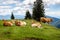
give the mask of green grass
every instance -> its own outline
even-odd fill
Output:
[[[14,25],[10,27],[6,27],[2,25],[2,21],[0,19],[0,40],[21,40],[23,38],[27,37],[31,37],[38,38],[44,40],[60,40],[60,29],[57,28],[47,24],[41,23],[43,28],[42,29],[38,28],[32,28],[31,25],[31,20],[23,20],[27,22],[27,25],[24,27],[20,26],[16,26]]]

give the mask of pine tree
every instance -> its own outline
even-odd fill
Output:
[[[31,19],[31,15],[29,11],[27,9],[25,19]]]
[[[45,17],[44,12],[44,6],[42,0],[37,0],[34,2],[33,13],[32,15],[33,19],[34,19],[38,21],[40,21],[41,16],[42,17]]]
[[[15,19],[14,14],[13,16],[13,12],[11,15],[11,19]]]

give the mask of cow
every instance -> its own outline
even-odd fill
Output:
[[[25,23],[27,22],[21,21],[20,21],[22,26],[27,24]]]
[[[51,18],[49,18],[41,17],[40,20],[41,22],[48,23],[48,24],[53,21]]]
[[[26,22],[18,20],[16,20],[15,23],[16,26],[25,26],[26,24]]]
[[[12,22],[4,20],[3,22],[3,26],[12,26],[14,24]]]
[[[31,26],[34,27],[41,28],[43,26],[38,22],[32,22]]]
[[[15,25],[18,26],[22,26],[20,24],[22,23],[19,21],[15,21]]]

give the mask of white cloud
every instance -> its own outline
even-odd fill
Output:
[[[13,8],[13,10],[17,10],[21,8],[20,7],[17,7]]]
[[[5,4],[14,4],[18,3],[18,1],[14,1],[10,0],[11,1],[2,2]]]
[[[19,3],[19,1],[11,0],[0,0],[0,5],[4,4],[3,5],[15,4]]]
[[[12,10],[14,10],[13,13],[14,11],[15,15],[25,15],[27,9],[28,10],[31,12],[29,8],[23,7],[16,7]],[[19,14],[16,14],[17,13]]]
[[[47,11],[45,14],[50,16],[59,18],[60,16],[60,11]]]
[[[43,0],[43,1],[45,4],[45,14],[49,16],[55,17],[59,18],[60,16],[60,10],[56,11],[58,10],[55,11],[50,8],[50,6],[60,4],[60,0]],[[54,8],[54,7],[53,6],[53,8]],[[56,6],[56,8],[57,8],[57,7]],[[51,10],[52,10],[52,11],[51,12]]]
[[[31,6],[32,6],[35,0],[25,0],[21,3],[17,3],[15,8],[12,10],[16,10],[13,12],[17,12],[19,16],[20,13],[20,15],[25,15],[27,9],[28,10],[29,10],[32,15],[32,10]],[[29,4],[30,2],[31,4],[32,5]],[[24,14],[22,14],[22,13],[23,13]]]
[[[33,4],[35,0],[24,0],[23,3],[25,4],[29,4],[29,3]]]
[[[44,3],[48,5],[51,5],[60,4],[60,0],[43,0]]]
[[[0,9],[0,15],[6,15],[11,14],[12,10],[13,9]]]
[[[0,6],[0,9],[9,9],[13,6]]]

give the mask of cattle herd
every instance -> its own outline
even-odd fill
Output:
[[[12,21],[3,20],[3,26],[13,26],[15,24],[17,26],[22,26],[26,25],[26,22],[18,20],[10,20]]]
[[[1,20],[3,21],[3,26],[14,26],[12,25],[21,26],[26,26],[28,24],[24,21],[18,20],[13,20],[9,21],[5,20]],[[31,27],[34,27],[41,28],[42,26],[40,22],[41,22],[48,23],[48,24],[53,21],[51,20],[53,19],[49,18],[41,17],[40,20],[41,21],[39,22],[32,21],[31,23]]]

